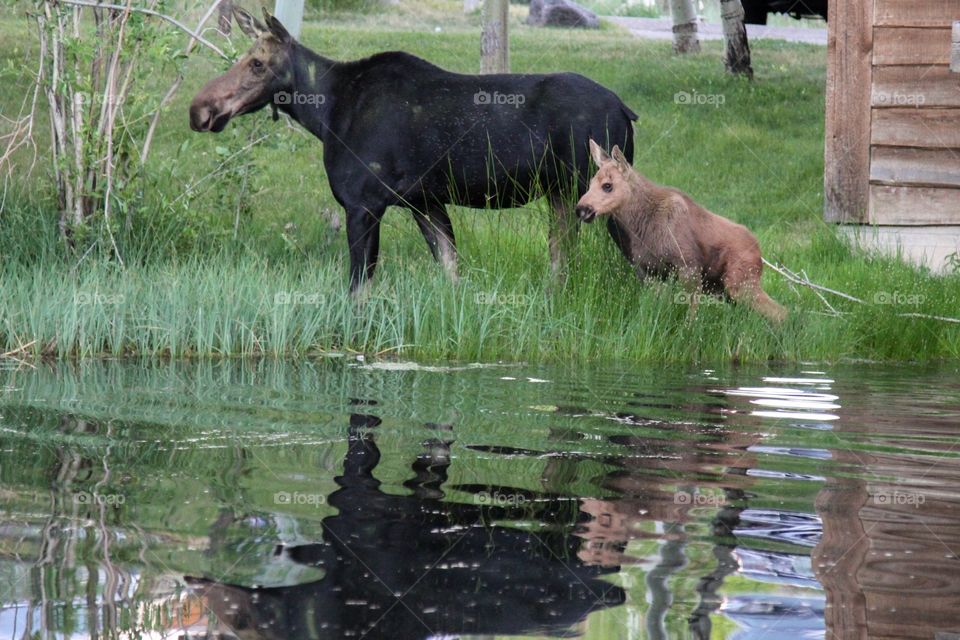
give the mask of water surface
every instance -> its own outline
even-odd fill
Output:
[[[245,639],[542,637],[633,638],[960,638],[960,372],[954,367],[850,365],[712,369],[665,367],[428,366],[338,358],[295,364],[274,361],[164,364],[96,363],[0,369],[0,638],[241,638]]]

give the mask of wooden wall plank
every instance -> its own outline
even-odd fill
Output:
[[[933,64],[948,65],[950,61],[951,39],[952,31],[950,27],[935,29],[895,27],[879,27],[874,30],[873,64],[878,65],[912,65]]]
[[[891,108],[887,109],[873,109],[872,145],[938,148],[960,148],[960,109],[928,108],[924,109],[910,108]]]
[[[950,25],[952,21],[960,18],[960,0],[875,0],[876,26],[906,26],[941,27]]]
[[[828,28],[828,59],[826,97],[825,151],[825,206],[824,217],[829,222],[864,222],[868,219],[869,203],[869,170],[872,74],[871,62],[874,40],[873,1],[835,1],[829,3]]]
[[[945,65],[912,65],[908,66],[887,66],[875,67],[873,71],[872,105],[879,108],[916,106],[925,107],[960,107],[960,74],[954,73]]]
[[[881,185],[870,185],[870,213],[869,220],[870,224],[893,225],[960,225],[960,189],[925,187],[897,187]]]
[[[874,184],[926,186],[942,186],[960,188],[960,150],[950,149],[927,149],[877,146],[872,149],[870,179]]]

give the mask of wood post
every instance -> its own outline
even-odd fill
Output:
[[[482,24],[480,72],[485,74],[494,73],[509,73],[509,51],[508,30],[509,0],[485,0],[484,4]]]
[[[292,37],[296,39],[300,38],[302,27],[304,8],[304,0],[276,0],[274,15],[283,25]]]
[[[951,55],[950,68],[952,72],[960,73],[960,20],[953,22],[952,29],[952,36]]]
[[[851,0],[836,0],[829,3],[828,30],[828,60],[826,94],[825,161],[824,193],[825,203],[824,215],[826,222],[866,223],[868,219],[871,130],[871,110],[874,1],[863,2]]]

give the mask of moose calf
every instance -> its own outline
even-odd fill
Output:
[[[747,228],[706,210],[681,191],[655,184],[634,170],[617,145],[612,148],[612,158],[592,138],[589,143],[591,154],[599,169],[591,181],[588,192],[579,200],[576,211],[579,218],[588,224],[600,216],[608,216],[608,228],[624,255],[636,268],[640,278],[676,276],[688,290],[724,294],[732,301],[745,304],[778,324],[787,316],[786,310],[767,295],[761,287],[762,260],[757,240]],[[691,296],[691,304],[696,306],[697,296]]]

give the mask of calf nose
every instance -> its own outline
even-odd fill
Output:
[[[596,215],[596,211],[592,206],[588,205],[578,205],[576,208],[576,213],[580,220],[587,223],[592,222]]]

